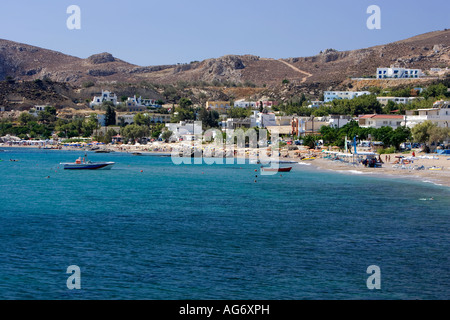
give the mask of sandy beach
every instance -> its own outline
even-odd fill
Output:
[[[370,168],[363,165],[354,165],[320,158],[311,162],[313,165],[321,169],[325,169],[337,171],[344,173],[355,174],[368,174],[380,176],[400,177],[406,179],[416,179],[422,181],[450,187],[450,160],[446,160],[450,157],[448,156],[438,156],[437,159],[432,159],[420,158],[414,161],[410,164],[402,165],[391,162],[384,163],[381,168]],[[419,170],[416,168],[423,166],[423,169]],[[395,157],[392,154],[391,159]],[[431,157],[433,155],[427,155]]]

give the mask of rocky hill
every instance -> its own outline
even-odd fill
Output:
[[[0,39],[0,80],[10,79],[28,81],[48,79],[55,82],[64,83],[70,86],[81,88],[87,83],[96,85],[91,89],[99,91],[101,87],[110,86],[117,84],[133,84],[139,87],[141,83],[166,84],[186,83],[203,82],[214,83],[223,82],[260,87],[251,93],[281,98],[300,92],[316,96],[323,90],[350,87],[349,79],[353,77],[373,77],[377,67],[388,67],[392,65],[422,69],[450,67],[450,29],[441,31],[435,31],[392,43],[363,49],[348,51],[339,51],[332,49],[326,49],[312,57],[296,57],[278,60],[250,55],[230,55],[187,64],[152,66],[137,66],[121,60],[108,53],[95,54],[86,59],[82,59],[54,51]],[[26,99],[26,92],[9,85],[3,84],[2,91],[3,101],[7,101],[4,96],[15,94]],[[84,90],[85,96],[67,93],[68,101],[75,103],[89,94],[88,90]],[[148,95],[155,97],[161,97],[162,92],[151,91]],[[280,85],[284,79],[289,80],[289,84]],[[41,90],[37,87],[32,90]]]

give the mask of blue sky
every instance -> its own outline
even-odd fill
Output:
[[[96,53],[109,52],[116,57],[131,63],[144,66],[180,63],[219,57],[228,54],[251,54],[263,57],[282,58],[312,56],[327,48],[342,50],[358,49],[391,42],[432,31],[450,28],[449,18],[450,0],[394,0],[310,0],[229,0],[225,1],[209,0],[167,0],[163,1],[145,0],[20,0],[0,2],[0,38],[37,46],[84,58]],[[81,30],[69,30],[65,24],[69,16],[66,11],[69,5],[78,5],[81,10]],[[370,5],[378,5],[381,10],[381,30],[369,30],[365,24],[370,15],[365,12]]]

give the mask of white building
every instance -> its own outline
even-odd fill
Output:
[[[428,120],[435,124],[439,127],[449,127],[450,121],[450,102],[446,100],[447,104],[434,104],[441,107],[436,107],[425,109],[411,110],[407,110],[405,115],[403,124],[411,128],[418,124]]]
[[[359,117],[358,122],[360,127],[369,128],[379,128],[388,126],[394,129],[403,125],[404,115],[390,115],[374,114],[369,115],[364,115]]]
[[[131,108],[134,107],[144,107],[142,108],[154,106],[156,102],[156,100],[152,99],[142,99],[142,97],[136,97],[136,95],[132,96],[134,97],[128,97],[125,103],[127,107]]]
[[[245,108],[257,109],[258,107],[258,103],[253,101],[252,101],[239,100],[234,102],[234,107]]]
[[[122,120],[124,124],[133,124],[134,122],[134,114],[122,114],[120,115],[116,115],[116,124],[120,124]]]
[[[90,103],[90,107],[92,108],[96,106],[100,105],[104,102],[111,102],[115,105],[119,104],[118,103],[117,96],[109,91],[103,91],[102,89],[102,93],[101,96],[94,96],[93,100]]]
[[[328,124],[330,127],[337,128],[341,128],[352,120],[352,118],[351,116],[341,115],[331,115],[325,118],[328,118]]]
[[[291,125],[291,131],[294,136],[301,136],[309,134],[314,134],[318,133],[323,126],[329,126],[329,117],[316,117],[296,116],[292,118]]]
[[[173,133],[173,135],[171,135],[177,139],[178,139],[191,135],[201,135],[203,131],[202,128],[202,122],[200,121],[181,121],[178,123],[167,123],[165,127]]]
[[[376,97],[377,101],[381,103],[379,104],[386,105],[390,101],[392,101],[397,104],[409,104],[415,100],[419,98],[417,97]]]
[[[410,78],[419,78],[423,76],[424,75],[421,69],[413,69],[401,68],[391,67],[389,68],[377,68],[377,72],[376,75],[377,79],[388,79],[403,78],[401,79]]]
[[[252,119],[252,123],[255,127],[264,128],[268,127],[269,126],[277,126],[276,119],[276,117],[274,113],[264,113],[256,111],[253,111],[253,114],[249,117]]]
[[[229,130],[233,131],[233,130],[241,128],[249,128],[256,127],[256,118],[254,117],[251,117],[243,119],[233,118],[228,118],[221,122],[221,126],[224,131],[230,132]]]
[[[324,94],[324,102],[330,102],[334,100],[335,99],[351,99],[364,95],[368,95],[371,93],[368,91],[325,91]]]
[[[33,109],[30,109],[29,113],[34,116],[37,117],[39,113],[45,111],[46,105],[35,105]]]

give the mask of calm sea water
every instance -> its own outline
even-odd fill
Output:
[[[297,165],[290,173],[255,177],[256,165],[174,165],[169,157],[135,156],[120,153],[102,154],[88,153],[91,160],[116,161],[115,167],[109,171],[63,171],[59,162],[73,162],[83,152],[2,148],[0,167],[0,299],[289,299],[450,299],[449,237],[450,205],[449,188],[411,180],[396,180],[319,171],[311,167]],[[381,290],[368,290],[366,268],[375,264],[381,269]],[[81,290],[69,290],[66,285],[69,265],[78,265],[81,270]]]

